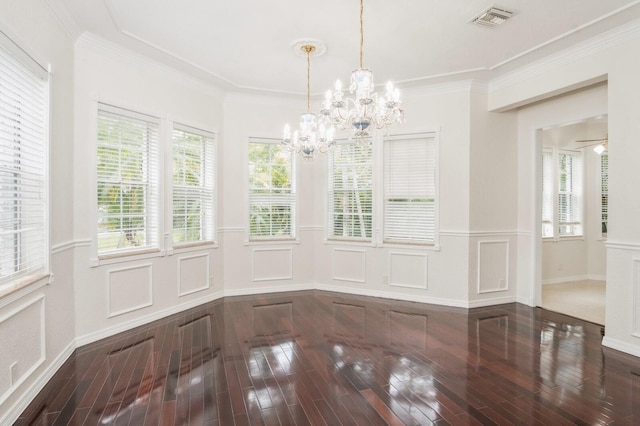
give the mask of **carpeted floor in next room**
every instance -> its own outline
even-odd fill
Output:
[[[605,289],[606,285],[605,281],[593,280],[578,281],[556,284],[542,285],[542,308],[592,322],[597,324],[604,325],[605,315]]]

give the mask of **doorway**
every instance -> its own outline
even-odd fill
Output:
[[[541,307],[599,324],[604,325],[606,282],[606,247],[608,200],[608,145],[607,116],[600,116],[580,121],[551,127],[540,131],[542,146],[541,159],[541,238]]]

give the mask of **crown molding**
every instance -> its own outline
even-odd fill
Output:
[[[81,48],[119,60],[141,69],[149,73],[153,73],[171,80],[186,87],[200,91],[212,96],[223,96],[224,92],[220,87],[214,84],[198,78],[189,73],[178,70],[170,66],[152,59],[147,56],[128,50],[117,44],[106,40],[92,33],[83,33],[77,40],[75,44],[75,48]]]
[[[78,25],[61,1],[51,0],[45,0],[44,2],[47,7],[54,16],[65,32],[72,41],[74,41],[80,37],[81,31]]]
[[[557,67],[601,52],[628,41],[640,38],[640,18],[609,31],[539,60],[496,78],[489,82],[489,92],[491,92],[508,87],[547,73]]]

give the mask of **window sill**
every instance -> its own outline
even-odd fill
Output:
[[[325,239],[324,243],[328,245],[337,245],[356,246],[375,247],[375,243],[370,240],[344,239]]]
[[[244,243],[245,246],[249,246],[272,245],[300,245],[300,240],[296,238],[288,238],[286,239],[279,239],[249,240],[245,240]]]
[[[208,241],[206,242],[200,242],[188,243],[176,245],[171,249],[167,250],[167,255],[170,256],[178,253],[182,253],[198,251],[216,249],[220,246],[215,242]]]
[[[145,249],[147,250],[132,251],[113,253],[98,256],[98,257],[90,260],[90,267],[96,267],[104,265],[114,264],[146,259],[164,256],[165,252],[158,249]]]
[[[0,285],[0,308],[4,307],[25,296],[53,282],[53,273],[42,273],[40,274],[35,274]]]
[[[384,248],[393,248],[418,249],[422,249],[432,251],[440,251],[440,245],[436,243],[412,243],[408,242],[404,243],[396,242],[383,242],[378,246]]]

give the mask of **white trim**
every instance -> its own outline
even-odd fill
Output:
[[[118,269],[109,270],[107,274],[107,318],[111,318],[149,307],[153,305],[153,271],[151,263],[147,263]],[[144,303],[114,312],[111,309],[111,273],[120,272],[137,269],[148,269],[148,288],[149,302]]]
[[[195,293],[201,291],[206,290],[211,288],[210,282],[211,278],[210,271],[210,258],[209,253],[205,253],[201,254],[182,257],[178,259],[177,272],[177,278],[178,296],[181,297]],[[182,283],[181,277],[182,265],[182,261],[201,257],[206,258],[206,282],[205,286],[198,288],[192,289],[188,291],[184,292],[181,291]]]
[[[324,227],[323,226],[319,226],[313,225],[311,226],[301,226],[299,227],[299,231],[310,231],[308,232],[315,231],[324,231]]]
[[[590,279],[588,275],[579,275],[575,276],[571,276],[561,277],[546,279],[542,281],[542,285],[554,285],[563,283],[583,281]]]
[[[53,377],[74,352],[76,348],[76,343],[73,339],[44,370],[25,391],[24,393],[19,396],[13,406],[7,409],[4,413],[0,413],[0,424],[13,424],[30,404],[44,388]]]
[[[253,287],[240,289],[226,290],[223,293],[221,297],[244,296],[251,296],[261,294],[302,291],[313,290],[317,289],[317,286],[311,283],[307,283],[303,284],[289,284],[266,287]]]
[[[633,251],[640,251],[640,243],[636,243],[618,242],[607,240],[605,243],[605,247],[608,249],[620,250]]]
[[[90,247],[93,241],[90,240],[73,240],[61,243],[51,247],[51,254],[54,255],[59,254],[65,251],[74,249],[82,247]]]
[[[508,237],[529,236],[532,234],[528,232],[523,232],[515,230],[493,231],[484,230],[482,231],[474,231],[452,230],[445,231],[441,230],[440,233],[441,236],[458,237]]]
[[[43,365],[46,359],[46,340],[45,317],[45,311],[44,294],[40,294],[40,295],[28,302],[22,304],[11,311],[0,317],[0,324],[15,316],[40,301],[40,356],[29,369],[25,371],[21,377],[14,383],[12,375],[10,373],[10,386],[0,396],[0,407],[11,396],[13,392],[21,386],[26,380],[30,378],[39,367]]]
[[[119,45],[106,40],[94,34],[84,32],[76,41],[76,46],[117,60],[137,67],[144,70],[148,73],[153,73],[158,76],[166,78],[179,85],[202,92],[204,94],[214,96],[223,96],[223,92],[219,87],[204,80],[193,76],[193,74],[178,71],[174,68],[145,56],[124,48]]]
[[[629,354],[634,355],[632,356],[640,357],[640,347],[636,345],[632,344],[613,338],[609,337],[605,335],[602,341],[602,346],[606,347]]]
[[[45,0],[44,3],[52,13],[71,41],[75,41],[79,37],[82,32],[72,16],[62,2],[54,0]]]
[[[218,227],[217,231],[222,234],[229,233],[244,233],[246,229],[245,227],[240,226],[238,227]]]
[[[18,282],[20,287],[20,288],[0,297],[0,309],[11,304],[20,299],[53,282],[53,275],[54,274],[50,273],[35,281],[25,284]],[[7,287],[11,286],[11,284],[6,284]]]
[[[531,78],[546,74],[555,67],[571,62],[584,57],[595,55],[604,50],[609,49],[620,44],[640,37],[640,20],[635,20],[579,43],[554,54],[549,55],[544,58],[531,63],[490,81],[489,86],[489,91],[491,92],[511,86]],[[504,62],[489,68],[494,69],[508,62]],[[640,3],[636,0],[628,6],[631,6]]]
[[[170,307],[145,315],[93,332],[76,337],[76,346],[77,348],[114,335],[149,323],[169,316],[222,298],[225,295],[220,291],[196,299],[190,300],[180,304],[170,306]]]

